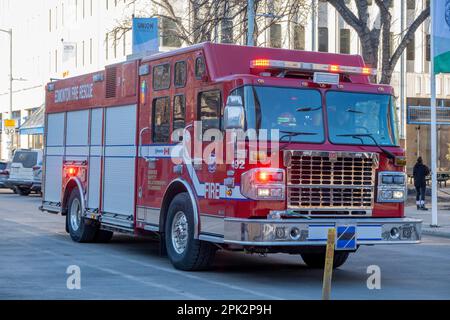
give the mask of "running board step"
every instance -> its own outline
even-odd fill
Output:
[[[129,216],[120,214],[103,213],[101,216],[100,220],[102,224],[107,225],[129,229],[134,230],[134,220],[132,215]]]

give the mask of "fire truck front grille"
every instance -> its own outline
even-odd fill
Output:
[[[372,210],[375,186],[375,171],[378,166],[378,155],[373,153],[332,152],[312,151],[286,151],[284,159],[287,170],[287,197],[289,209],[308,210],[313,214],[315,209],[319,213],[324,210],[331,212],[337,210]]]
[[[326,188],[304,187],[288,187],[288,194],[289,204],[291,208],[314,208],[357,209],[370,209],[372,205],[373,188]]]

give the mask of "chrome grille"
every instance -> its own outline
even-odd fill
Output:
[[[348,210],[371,210],[373,205],[375,182],[375,171],[378,166],[378,155],[373,153],[333,152],[310,151],[286,151],[284,159],[287,170],[287,196],[289,209]]]

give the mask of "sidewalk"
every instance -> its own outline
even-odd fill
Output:
[[[422,229],[422,233],[425,235],[430,235],[443,237],[450,238],[450,202],[443,203],[439,201],[438,206],[438,227],[430,227],[432,221],[430,204],[428,204],[428,211],[423,211],[417,210],[416,206],[409,206],[405,207],[405,214],[407,217],[420,219],[423,220]]]

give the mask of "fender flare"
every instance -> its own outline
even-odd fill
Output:
[[[171,182],[165,190],[163,199],[165,199],[167,194],[167,191],[170,190],[171,186],[176,183],[181,183],[187,191],[191,200],[192,208],[193,206],[194,216],[194,239],[199,239],[200,228],[199,219],[199,212],[197,202],[192,189],[188,182],[180,178],[177,178]]]
[[[82,184],[78,177],[71,177],[67,182],[64,187],[64,193],[62,207],[63,209],[65,206],[69,196],[70,195],[66,194],[67,190],[67,187],[70,183],[75,182],[76,186],[76,188],[78,188],[80,194],[82,210],[82,214],[84,215],[86,208],[85,199]]]

